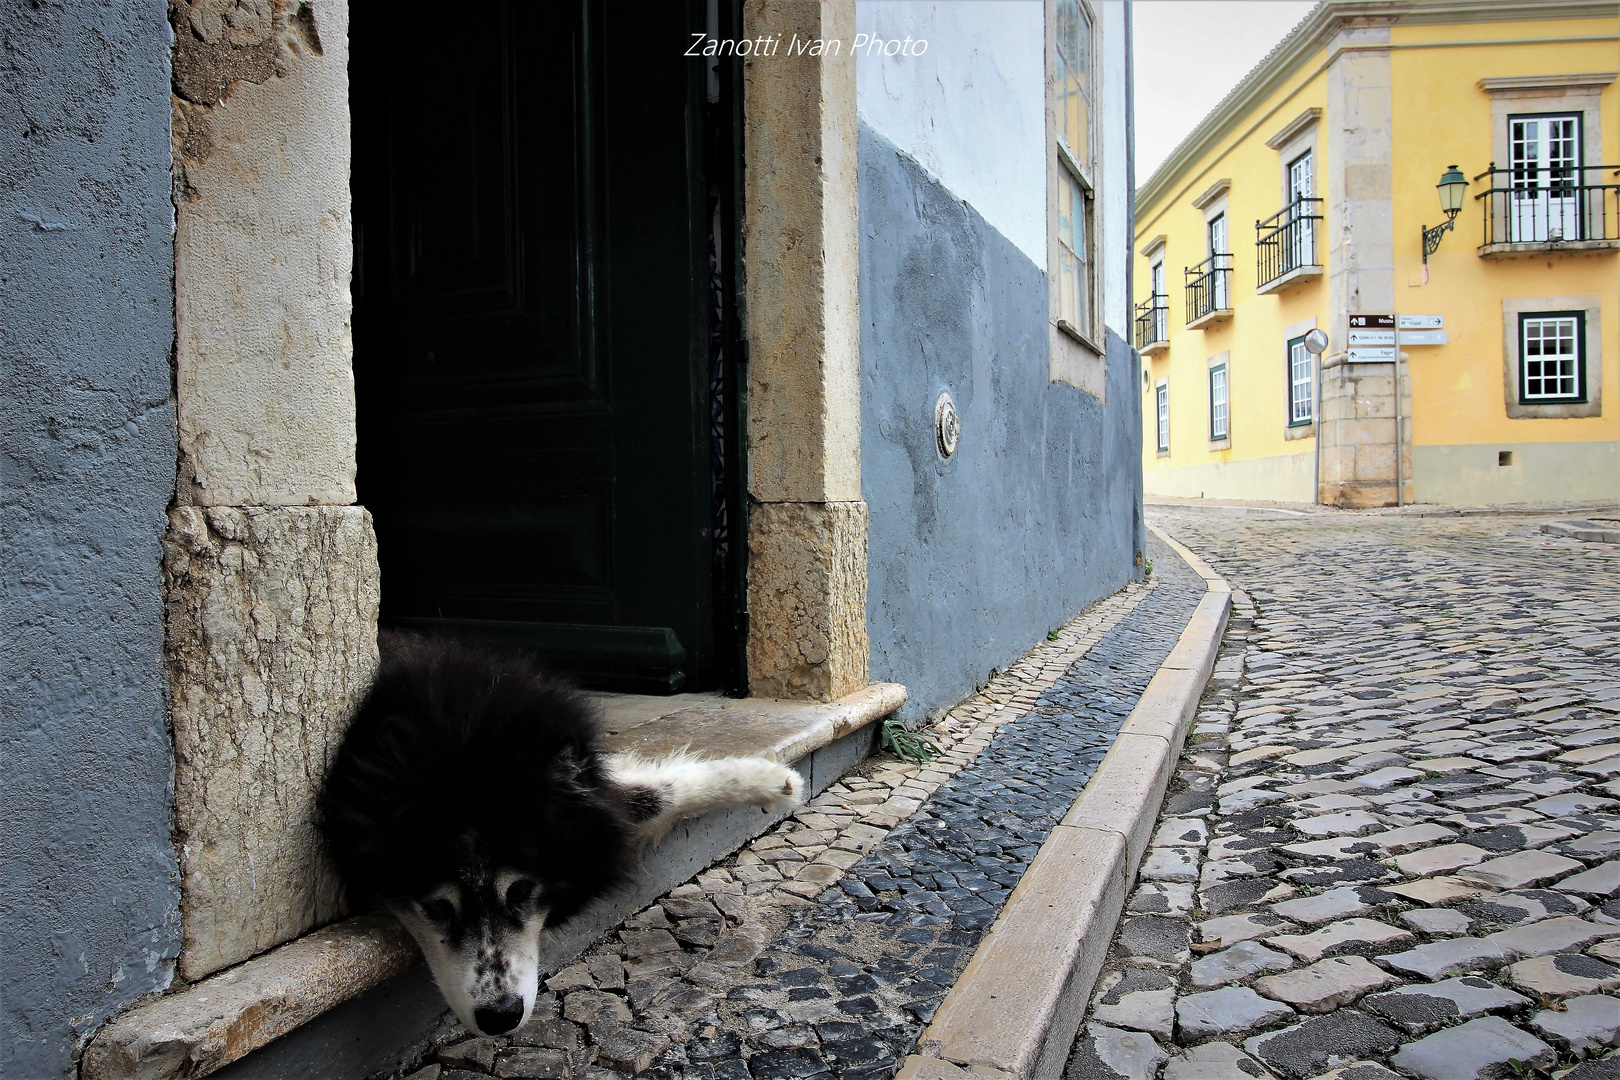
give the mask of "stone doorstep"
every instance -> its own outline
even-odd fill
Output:
[[[415,943],[391,917],[369,915],[339,921],[123,1014],[97,1032],[83,1054],[80,1080],[161,1080],[204,1077],[411,968],[421,959]],[[604,713],[605,747],[610,753],[634,752],[653,757],[688,748],[706,757],[758,755],[793,762],[807,775],[812,795],[836,779],[842,768],[814,776],[813,754],[896,710],[908,697],[904,685],[875,682],[835,702],[823,703],[768,699],[731,699],[713,693],[655,697],[597,694]],[[678,828],[657,848],[658,858],[648,860],[649,879],[567,938],[574,949],[554,967],[564,966],[604,930],[643,904],[643,895],[660,896],[692,874],[687,859],[665,857],[692,832]],[[773,826],[784,815],[760,816],[750,830],[735,836],[732,849]]]
[[[1131,736],[1127,753],[1117,739],[1070,811],[1045,842],[918,1043],[916,1052],[903,1062],[898,1078],[977,1076],[1019,1078],[1060,1075],[1107,952],[1187,730],[1211,672],[1231,612],[1231,589],[1205,563],[1157,528],[1149,526],[1202,576],[1210,589],[1173,650],[1177,667],[1162,666],[1121,728],[1164,732]]]

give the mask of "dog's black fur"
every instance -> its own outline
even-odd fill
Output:
[[[626,881],[635,860],[634,831],[658,793],[614,784],[598,751],[598,721],[587,698],[523,659],[476,651],[447,641],[386,632],[379,636],[381,664],[328,773],[321,808],[321,827],[351,908],[388,907],[419,899],[446,880],[468,883],[469,867],[510,868],[538,882],[552,927]]]

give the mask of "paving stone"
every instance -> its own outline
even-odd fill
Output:
[[[1374,1062],[1357,1062],[1333,1070],[1311,1080],[1403,1080],[1399,1075]]]
[[[1512,958],[1496,944],[1486,939],[1465,937],[1448,939],[1419,945],[1403,952],[1378,957],[1387,965],[1397,970],[1431,980],[1436,980],[1455,973],[1495,969]]]
[[[1517,1009],[1531,1003],[1527,999],[1479,976],[1464,976],[1428,983],[1408,985],[1368,996],[1361,1003],[1361,1008],[1417,1034],[1457,1019],[1468,1019],[1488,1012]]]
[[[435,1055],[441,1065],[457,1068],[475,1068],[486,1072],[493,1067],[498,1041],[492,1037],[482,1037],[465,1040],[439,1049]]]
[[[1277,1023],[1294,1015],[1294,1010],[1286,1005],[1262,997],[1250,988],[1229,986],[1210,992],[1182,996],[1175,1004],[1175,1016],[1183,1040],[1194,1040],[1218,1035],[1232,1036]]]
[[[1191,928],[1189,924],[1181,920],[1156,916],[1141,916],[1126,919],[1121,926],[1117,938],[1121,950],[1128,956],[1148,957],[1157,960],[1180,962],[1188,958]]]
[[[1463,913],[1455,909],[1439,908],[1423,908],[1401,912],[1399,918],[1414,929],[1422,933],[1437,935],[1454,935],[1466,932],[1472,921]]]
[[[1066,1075],[1081,1080],[1155,1080],[1160,1067],[1169,1057],[1149,1034],[1123,1030],[1096,1023],[1087,1023],[1076,1042]]]
[[[1219,942],[1229,946],[1238,942],[1296,930],[1296,925],[1286,919],[1266,913],[1252,913],[1209,919],[1199,925],[1200,940],[1205,943]]]
[[[1198,879],[1198,860],[1196,849],[1171,847],[1157,847],[1150,849],[1142,864],[1138,877],[1143,880],[1193,882]]]
[[[1504,973],[1510,983],[1534,995],[1566,997],[1620,989],[1620,968],[1597,958],[1576,953],[1563,953],[1552,956],[1544,956],[1518,962],[1508,967]]]
[[[1468,843],[1457,843],[1431,847],[1408,854],[1396,856],[1393,861],[1405,875],[1425,877],[1443,873],[1479,863],[1489,857],[1491,852]]]
[[[1605,858],[1620,853],[1620,831],[1599,830],[1571,840],[1561,845],[1562,853],[1581,858]]]
[[[1153,840],[1153,847],[1191,847],[1202,848],[1208,841],[1208,832],[1205,822],[1197,818],[1184,818],[1182,819],[1167,819],[1160,824]]]
[[[1453,877],[1446,876],[1380,886],[1385,891],[1423,904],[1438,905],[1474,898],[1481,894],[1481,887]]]
[[[1529,957],[1574,950],[1591,942],[1620,935],[1620,927],[1602,926],[1573,916],[1562,916],[1490,934],[1486,939],[1496,944],[1506,953],[1516,958]]]
[[[1360,956],[1337,956],[1324,959],[1307,967],[1256,979],[1253,986],[1268,997],[1285,1002],[1304,1012],[1318,1013],[1329,1012],[1354,1001],[1367,992],[1394,981],[1390,975]]]
[[[566,1080],[574,1074],[574,1058],[570,1053],[556,1049],[521,1047],[502,1050],[494,1070],[494,1075],[512,1080]],[[450,1080],[448,1073],[444,1080]]]
[[[1312,896],[1300,897],[1273,904],[1270,910],[1275,914],[1304,923],[1313,924],[1366,913],[1375,909],[1376,902],[1380,899],[1387,903],[1393,901],[1393,897],[1383,896],[1380,889],[1367,886],[1340,886]]]
[[[1466,1080],[1512,1076],[1520,1071],[1509,1063],[1516,1060],[1529,1067],[1545,1067],[1555,1063],[1558,1057],[1552,1047],[1499,1017],[1491,1016],[1472,1020],[1457,1027],[1446,1029],[1403,1046],[1391,1059],[1391,1065],[1427,1080]]]
[[[1147,881],[1141,884],[1126,906],[1127,914],[1162,914],[1184,916],[1190,913],[1193,908],[1193,895],[1194,887],[1192,883]]]
[[[1258,878],[1223,882],[1200,891],[1200,904],[1204,911],[1211,915],[1218,915],[1239,907],[1282,901],[1294,896],[1294,887],[1270,878]]]
[[[1396,766],[1391,766],[1352,778],[1349,782],[1358,787],[1373,790],[1380,790],[1405,781],[1420,778],[1423,774],[1418,770]]]
[[[1613,896],[1620,892],[1620,860],[1614,860],[1600,865],[1582,873],[1572,875],[1557,883],[1554,887],[1560,890],[1596,897]]]
[[[1482,862],[1459,873],[1455,876],[1464,881],[1481,883],[1496,889],[1515,889],[1550,881],[1585,868],[1579,861],[1538,850],[1529,850]]]
[[[1274,1032],[1252,1037],[1244,1042],[1244,1048],[1268,1066],[1287,1077],[1299,1080],[1317,1075],[1324,1069],[1339,1064],[1389,1052],[1399,1043],[1399,1036],[1394,1030],[1354,1010],[1346,1009],[1323,1016],[1312,1017],[1297,1025]]]
[[[1105,1025],[1167,1036],[1172,1032],[1175,1016],[1176,1001],[1175,980],[1164,973],[1139,969],[1126,969],[1104,977],[1093,1000],[1092,1018]]]
[[[1293,967],[1293,961],[1285,954],[1267,947],[1256,941],[1243,941],[1192,962],[1190,969],[1190,979],[1193,986],[1203,988],[1220,986],[1265,971],[1279,971]]]
[[[1382,829],[1383,825],[1373,814],[1360,810],[1351,810],[1337,813],[1295,819],[1290,822],[1291,827],[1310,837],[1346,836],[1359,836]]]
[[[1583,995],[1564,999],[1561,1010],[1543,1010],[1535,1014],[1529,1024],[1542,1035],[1565,1046],[1572,1052],[1586,1054],[1620,1043],[1620,1000],[1609,996]]]
[[[1375,947],[1391,947],[1413,941],[1413,935],[1389,924],[1365,918],[1353,918],[1329,924],[1309,934],[1278,935],[1268,939],[1270,944],[1285,951],[1306,962],[1312,962],[1334,952],[1353,951],[1363,952]]]
[[[1419,824],[1390,829],[1372,835],[1368,839],[1384,850],[1393,853],[1434,843],[1456,837],[1456,831],[1431,822],[1426,822]]]
[[[1594,811],[1607,811],[1620,806],[1620,800],[1606,797],[1571,792],[1526,804],[1528,809],[1552,817],[1556,817]]]
[[[1276,1076],[1254,1059],[1232,1045],[1222,1042],[1210,1042],[1183,1051],[1177,1056],[1171,1058],[1164,1068],[1163,1080],[1275,1080]]]

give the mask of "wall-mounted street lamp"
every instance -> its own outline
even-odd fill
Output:
[[[1436,251],[1445,232],[1453,228],[1455,219],[1461,210],[1468,181],[1457,165],[1452,165],[1442,175],[1437,186],[1442,208],[1447,216],[1446,222],[1431,229],[1421,225],[1423,258],[1426,269],[1428,257]]]

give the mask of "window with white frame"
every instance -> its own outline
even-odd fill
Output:
[[[1212,442],[1229,438],[1229,411],[1228,372],[1227,365],[1223,363],[1209,368],[1209,437]]]
[[[1055,0],[1052,91],[1055,120],[1055,155],[1057,229],[1055,309],[1059,326],[1088,341],[1095,340],[1094,188],[1092,182],[1095,95],[1092,18],[1084,0]]]
[[[1305,338],[1301,336],[1287,341],[1289,420],[1290,426],[1308,424],[1313,421],[1314,403],[1314,358],[1305,346]]]
[[[1156,449],[1162,453],[1169,453],[1169,420],[1168,387],[1166,382],[1160,382],[1156,389]]]
[[[1150,267],[1151,299],[1153,316],[1154,342],[1168,342],[1168,312],[1164,265],[1162,259],[1154,263]]]
[[[1519,321],[1520,367],[1520,401],[1525,404],[1578,402],[1585,401],[1584,373],[1585,311],[1522,312]]]

